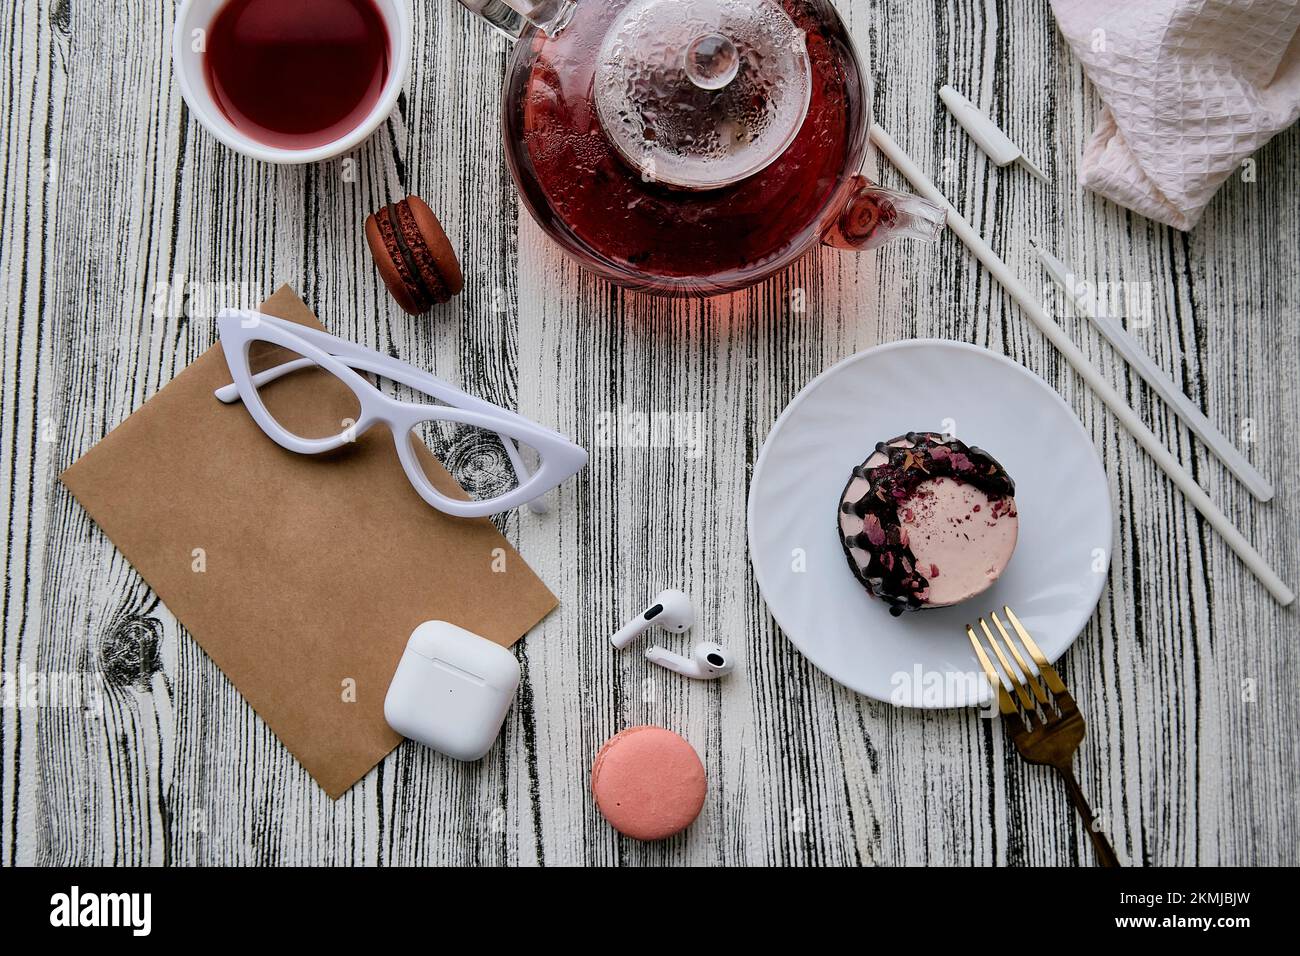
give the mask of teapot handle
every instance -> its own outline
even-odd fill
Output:
[[[534,25],[548,36],[555,36],[569,23],[575,11],[575,0],[460,0],[463,6],[480,16],[496,29],[512,39],[517,39],[528,24]]]
[[[936,242],[946,222],[946,209],[921,197],[880,187],[858,174],[850,184],[848,198],[839,214],[821,239],[824,243],[838,248],[863,251],[875,248],[894,239],[912,238],[927,242]]]

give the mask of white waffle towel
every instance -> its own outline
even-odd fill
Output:
[[[1104,104],[1099,125],[1081,158],[1080,184],[1123,206],[1181,230],[1191,229],[1218,188],[1261,146],[1300,117],[1300,0],[1051,0],[1059,27]]]

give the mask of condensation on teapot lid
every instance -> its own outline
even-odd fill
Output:
[[[598,115],[608,137],[630,163],[642,169],[644,178],[684,188],[705,189],[725,186],[759,172],[777,159],[797,136],[809,109],[813,79],[804,35],[779,4],[767,0],[633,0],[611,26],[600,53],[594,84]]]

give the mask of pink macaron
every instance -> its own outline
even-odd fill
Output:
[[[697,818],[703,806],[707,788],[704,768],[694,748],[676,733],[657,726],[639,726],[622,731],[607,741],[596,756],[592,769],[592,791],[597,807],[609,824],[624,835],[643,841],[662,840],[682,831]]]

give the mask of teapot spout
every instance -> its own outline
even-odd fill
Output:
[[[937,240],[946,222],[946,209],[922,197],[879,187],[862,175],[854,177],[845,206],[822,238],[824,243],[839,248],[863,251],[873,249],[895,239],[915,239],[931,243]]]
[[[575,11],[575,0],[460,0],[463,6],[480,16],[496,29],[512,39],[517,39],[530,23],[549,36],[555,36],[568,25]]]

